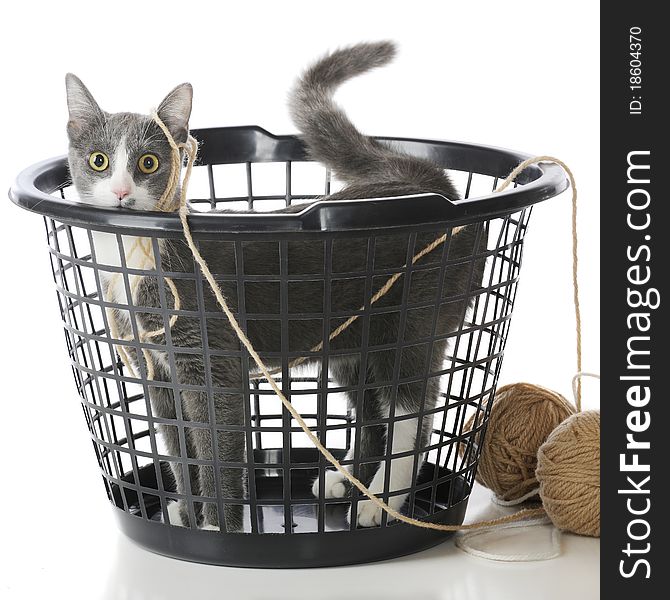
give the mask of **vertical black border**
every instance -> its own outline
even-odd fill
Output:
[[[639,1],[628,3],[601,3],[601,211],[602,308],[601,467],[601,586],[602,598],[665,598],[669,593],[666,583],[670,569],[667,559],[670,549],[670,485],[670,429],[669,414],[670,349],[665,302],[669,301],[667,283],[670,258],[666,217],[670,194],[665,185],[670,169],[666,137],[669,129],[667,84],[670,78],[668,43],[670,34],[657,2]],[[641,28],[641,90],[630,90],[631,49],[629,35],[632,27]],[[636,381],[621,380],[623,376],[649,375],[650,381],[638,383],[649,388],[649,402],[643,406],[631,406],[626,395]],[[661,305],[655,309],[630,306],[637,301],[635,290],[646,296],[652,288],[658,291]],[[623,454],[629,464],[636,453],[641,464],[649,464],[649,472],[625,472],[620,463]],[[650,151],[631,158],[635,163],[650,165],[650,169],[630,172],[637,183],[628,182],[629,152]],[[632,211],[628,205],[628,195],[633,190],[647,190],[633,193],[633,202],[642,205],[647,193],[651,201],[647,209]],[[647,320],[631,318],[631,314],[650,313],[651,330],[640,333],[638,326]],[[633,336],[649,336],[650,340],[635,340],[632,347],[650,353],[629,357],[628,345]],[[650,449],[626,449],[628,433],[638,441],[650,443]],[[636,231],[628,224],[628,214],[637,227],[650,219],[648,228]],[[631,113],[631,100],[641,100],[641,114]],[[634,489],[628,476],[644,491],[634,494],[618,491]],[[630,369],[628,359],[639,365],[648,364],[650,369]],[[631,433],[630,426],[642,428],[648,423],[648,429]],[[650,272],[650,280],[643,284],[630,281],[645,279]],[[648,538],[636,540],[630,536],[645,537],[648,523]],[[630,510],[645,511],[649,511],[635,516]]]

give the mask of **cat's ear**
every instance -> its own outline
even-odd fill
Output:
[[[157,114],[167,127],[176,142],[185,142],[188,135],[189,126],[188,124],[191,112],[193,92],[191,84],[187,83],[183,83],[174,88],[163,100],[160,104],[157,110]]]
[[[67,102],[69,114],[69,119],[67,127],[68,133],[71,137],[77,137],[87,123],[100,121],[104,118],[104,114],[92,95],[80,79],[71,73],[66,74],[66,82]]]

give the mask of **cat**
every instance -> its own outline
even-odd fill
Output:
[[[217,474],[210,465],[190,465],[187,478],[180,463],[171,461],[177,493],[225,499],[224,514],[219,516],[215,502],[194,503],[191,508],[182,500],[169,506],[170,524],[238,532],[244,529],[241,501],[247,497],[246,444],[244,431],[244,381],[249,375],[236,355],[212,356],[207,370],[202,354],[153,352],[157,381],[203,386],[209,376],[213,385],[230,391],[214,393],[210,404],[206,392],[182,390],[177,404],[169,387],[148,386],[154,416],[174,420],[180,411],[186,423],[182,451],[176,426],[163,424],[157,426],[170,456],[212,460],[216,445],[219,460],[229,464]],[[433,192],[456,201],[458,192],[442,168],[424,159],[413,157],[361,134],[331,98],[336,88],[347,79],[390,62],[396,51],[392,42],[361,43],[332,52],[307,69],[291,94],[290,110],[311,158],[329,166],[346,186],[326,200],[377,198]],[[81,201],[101,206],[151,210],[165,189],[170,150],[151,117],[127,113],[110,114],[102,111],[81,81],[69,74],[66,81],[69,116],[69,169]],[[397,367],[394,349],[368,353],[364,376],[366,388],[360,404],[355,390],[347,393],[349,407],[362,422],[388,418],[392,401],[391,380],[441,370],[448,341],[436,340],[430,354],[423,345],[405,347]],[[446,270],[440,298],[456,297],[452,302],[443,302],[437,318],[437,333],[444,335],[456,331],[483,276],[483,260],[466,260],[487,247],[481,227],[469,225],[450,240],[449,259],[464,259]],[[412,477],[415,447],[425,447],[430,435],[433,417],[399,419],[394,426],[392,452],[408,454],[392,460],[389,485],[389,504],[398,511],[405,504]],[[385,491],[385,470],[375,458],[386,454],[387,426],[379,424],[360,428],[360,436],[352,442],[346,460],[360,459],[359,477],[375,494]],[[356,388],[361,381],[359,352],[365,319],[359,319],[329,344],[332,349],[352,348],[351,354],[329,356],[329,374],[344,388]],[[192,87],[184,83],[170,92],[158,107],[158,114],[178,142],[186,139],[192,103]],[[393,405],[396,418],[434,408],[439,394],[438,377],[423,381],[399,385]],[[332,272],[365,271],[368,239],[343,236],[333,241]],[[323,273],[323,241],[293,239],[287,242],[290,273]],[[279,244],[250,242],[243,246],[244,273],[279,275]],[[279,286],[276,281],[246,282],[245,313],[280,314]],[[324,285],[302,281],[289,288],[287,313],[323,311]],[[282,348],[282,329],[278,320],[249,320],[245,328],[257,351],[278,353]],[[287,324],[290,351],[307,350],[322,341],[324,330],[321,320],[293,320]],[[368,346],[397,343],[400,312],[377,313],[368,320]],[[374,263],[401,267],[406,261],[408,233],[377,237]],[[201,242],[201,250],[213,273],[236,274],[236,260],[233,242]],[[331,311],[357,310],[361,303],[364,281],[332,280]],[[193,272],[193,259],[185,242],[161,240],[159,246],[163,270]],[[172,307],[173,295],[155,276],[140,277],[133,303],[140,307],[160,307],[161,292]],[[169,331],[172,347],[202,348],[201,321],[180,317]],[[434,300],[438,294],[438,268],[413,272],[407,302]],[[224,317],[206,326],[209,348],[239,352],[240,342]],[[315,480],[312,493],[327,498],[342,498],[351,494],[350,485],[339,472],[326,470],[323,490]],[[431,321],[420,311],[405,315],[405,336],[430,337]],[[117,241],[97,234],[96,262],[119,264]],[[381,524],[381,511],[367,499],[357,503],[357,525],[364,527]],[[175,279],[184,310],[198,310],[200,305],[191,280]],[[164,327],[160,314],[139,312],[136,317],[139,330],[151,331]],[[114,287],[107,279],[103,291],[108,302],[126,303],[125,287]],[[234,311],[239,309],[236,282],[224,281],[221,286]],[[382,302],[389,307],[402,303],[403,284],[393,286]],[[127,311],[115,310],[121,335],[133,335]],[[207,287],[200,301],[206,311],[219,311]],[[239,429],[219,432],[213,441],[209,424],[214,418],[218,424]],[[417,236],[416,251],[438,236],[433,232]],[[296,212],[305,206],[287,206],[275,212]],[[156,344],[166,344],[165,334],[152,339]],[[418,265],[439,259],[428,255]],[[320,365],[318,356],[307,362]],[[140,164],[148,154],[153,159]],[[139,358],[130,350],[134,363]]]

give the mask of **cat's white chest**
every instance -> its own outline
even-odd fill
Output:
[[[92,232],[95,257],[96,262],[99,266],[99,271],[106,301],[128,305],[126,278],[122,273],[104,270],[106,266],[117,267],[122,267],[124,262],[127,269],[149,270],[154,268],[153,251],[149,239],[132,236],[121,235],[122,243],[120,248],[118,235],[100,232]],[[132,293],[143,276],[130,274],[127,278],[127,283]],[[124,256],[124,261],[120,260],[122,251]],[[127,318],[127,313],[122,312]]]

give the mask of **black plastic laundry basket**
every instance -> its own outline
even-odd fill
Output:
[[[409,153],[427,158],[447,169],[464,197],[455,203],[437,195],[331,202],[312,200],[331,190],[330,175],[319,165],[308,162],[302,143],[294,136],[274,136],[255,126],[194,130],[200,151],[189,194],[198,213],[189,217],[195,241],[210,252],[230,253],[230,269],[215,275],[229,297],[243,329],[262,321],[274,323],[281,343],[278,348],[259,348],[260,354],[282,368],[277,377],[284,392],[323,443],[358,476],[362,467],[355,444],[364,427],[384,427],[388,435],[400,422],[429,423],[433,434],[400,457],[387,445],[379,456],[365,458],[390,472],[392,460],[412,457],[412,480],[402,512],[424,520],[461,524],[475,475],[487,413],[471,433],[463,425],[474,412],[486,413],[486,402],[495,390],[515,299],[525,233],[532,205],[562,192],[568,183],[558,166],[531,165],[518,178],[515,187],[494,195],[493,189],[526,155],[500,149],[452,142],[383,138]],[[199,270],[191,264],[164,265],[159,258],[150,272],[128,267],[124,254],[133,235],[146,239],[158,258],[161,246],[184,239],[177,214],[99,208],[74,202],[65,157],[33,165],[20,174],[9,195],[16,204],[44,216],[50,257],[71,365],[105,488],[125,533],[141,545],[167,556],[213,564],[264,567],[307,567],[359,563],[400,556],[435,545],[450,535],[391,521],[384,514],[376,527],[358,527],[355,516],[362,496],[350,493],[338,498],[314,497],[312,481],[323,482],[330,464],[316,451],[264,380],[246,376],[236,396],[244,406],[244,422],[234,425],[189,420],[182,412],[181,394],[196,387],[209,400],[224,392],[208,377],[201,386],[147,379],[147,365],[138,358],[138,373],[130,373],[117,354],[118,347],[155,352],[171,365],[185,353],[200,358],[207,374],[218,359],[240,360],[245,373],[256,369],[241,346],[211,347],[206,331],[226,325],[223,315],[210,303],[211,293]],[[135,277],[168,278],[194,287],[197,308],[176,310],[167,300],[159,307],[135,306],[132,292],[124,306],[110,304],[102,293],[101,274],[118,273],[128,290]],[[141,312],[188,320],[202,332],[200,347],[176,348],[167,332],[164,341],[113,338],[108,317],[109,308],[124,309],[133,323]],[[395,397],[403,387],[439,385],[439,403],[410,414],[390,412],[377,420],[364,421],[366,392],[381,385]],[[177,492],[170,465],[188,470],[234,468],[246,482],[244,493],[232,498],[200,495],[191,476],[185,478],[183,490]],[[245,459],[227,463],[216,450],[211,460],[195,459],[187,448],[190,435],[205,428],[214,439],[233,431],[245,436]],[[351,381],[337,381],[328,366],[348,355],[360,365],[374,352],[392,353],[395,367],[388,381],[369,380],[363,366]],[[196,512],[208,503],[216,506],[220,515],[233,503],[243,517],[241,531],[198,529]],[[451,268],[473,269],[483,264],[483,276],[457,299],[439,287]],[[305,320],[319,321],[325,343],[318,351],[293,346],[290,327]],[[430,354],[443,340],[449,340],[438,368],[409,373],[402,369],[407,352]],[[450,254],[453,227],[468,224],[477,241],[468,256]],[[380,344],[367,335],[377,314],[395,314],[398,326]],[[288,300],[306,285],[322,289],[322,303],[295,311]],[[438,312],[454,301],[464,308],[455,330],[437,331]],[[260,243],[272,246],[276,262],[266,268],[245,264],[245,257]],[[156,415],[149,396],[158,385],[173,399],[174,418]],[[168,506],[179,499],[190,510],[192,527],[167,524]],[[326,339],[334,327],[358,313],[357,334],[340,343]],[[369,298],[391,275],[402,272],[395,294],[373,305]],[[180,439],[178,456],[167,452],[156,428],[173,426]],[[307,272],[295,267],[296,248],[319,257],[319,267]],[[360,305],[338,306],[338,291],[351,285],[360,291]],[[437,292],[431,297],[412,296],[412,282],[431,277]],[[374,250],[390,240],[400,250],[396,263],[380,261]],[[118,249],[117,259],[102,265],[95,257],[101,239]],[[410,259],[429,242],[446,233],[446,241],[414,266]],[[277,295],[276,310],[260,314],[253,306],[259,294]],[[358,251],[357,267],[342,273],[338,253]],[[263,214],[268,210],[311,200],[302,211],[288,214]],[[256,214],[211,214],[215,208],[258,209]],[[288,369],[292,360],[310,354],[312,367]],[[380,496],[386,500],[397,492],[387,486]],[[343,395],[357,400],[352,411]]]

